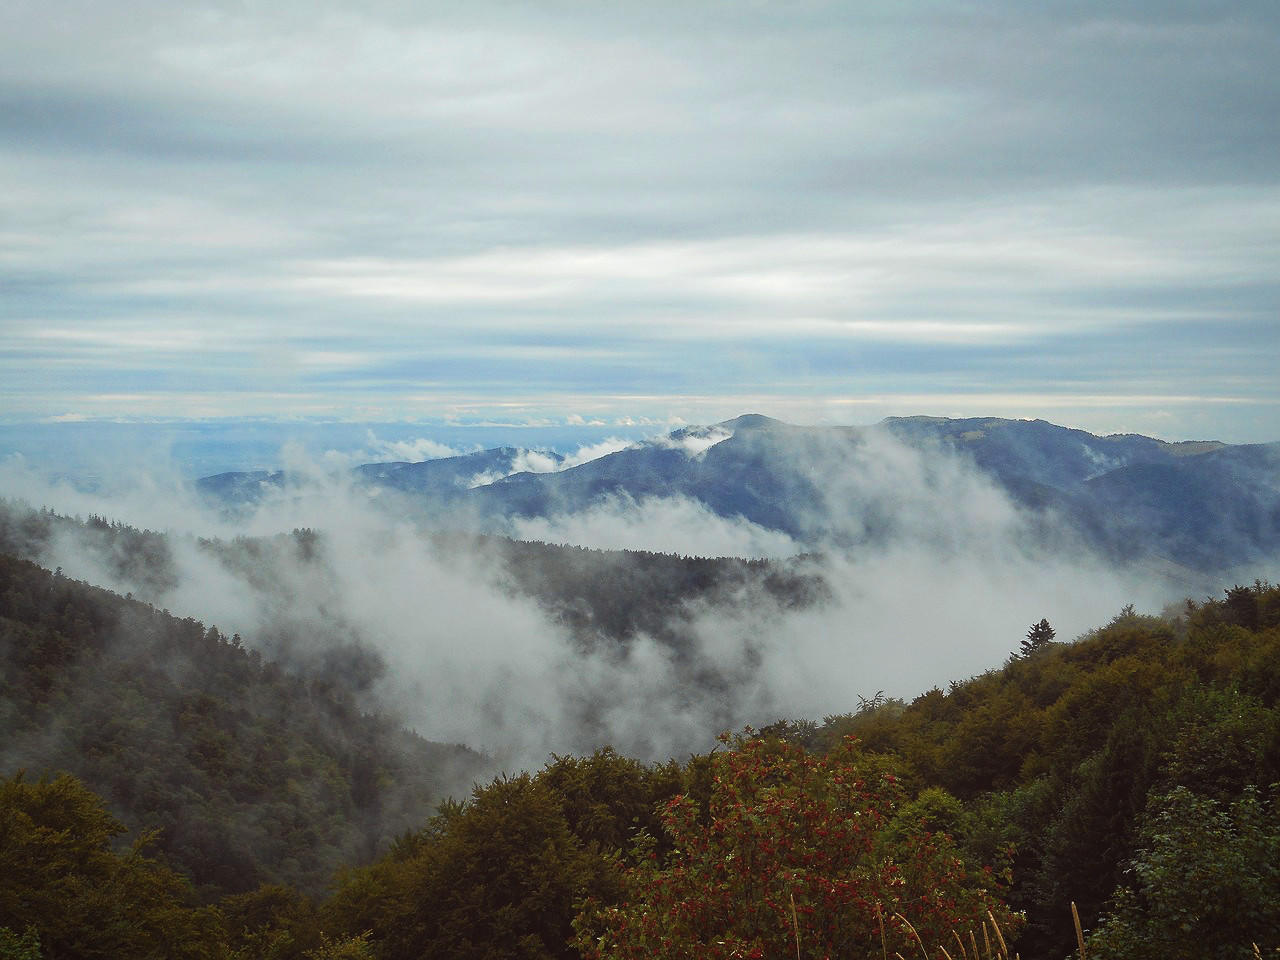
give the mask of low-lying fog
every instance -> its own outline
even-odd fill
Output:
[[[508,766],[538,766],[553,752],[583,751],[608,743],[629,754],[660,759],[706,748],[719,730],[786,717],[815,719],[856,709],[860,695],[911,696],[1002,664],[1034,622],[1047,617],[1064,640],[1104,623],[1128,603],[1155,613],[1180,592],[1144,569],[1118,569],[1089,554],[1062,531],[1027,516],[987,478],[958,459],[917,451],[880,436],[869,454],[826,475],[827,501],[809,525],[830,535],[820,549],[685,499],[607,499],[577,514],[513,521],[499,531],[512,537],[614,549],[629,548],[689,555],[782,557],[827,581],[829,600],[797,610],[753,590],[685,606],[681,628],[694,644],[694,670],[654,637],[584,648],[533,599],[513,591],[504,570],[485,546],[436,548],[423,533],[423,517],[447,528],[451,518],[407,513],[386,497],[372,497],[325,461],[288,450],[285,465],[311,477],[303,488],[269,498],[235,522],[204,505],[177,468],[120,469],[92,494],[43,478],[14,457],[0,466],[0,494],[70,515],[95,515],[170,534],[175,582],[160,589],[122,575],[86,527],[57,537],[38,559],[46,565],[241,635],[246,644],[310,666],[345,662],[332,654],[355,644],[375,651],[387,667],[371,682],[369,706],[395,710],[424,737],[483,748]],[[210,550],[195,538],[265,537],[309,527],[321,533],[311,560],[276,550],[264,566],[230,561],[235,550]],[[872,547],[850,535],[874,521],[880,533]],[[719,679],[708,687],[689,680],[707,674]],[[412,450],[433,451],[426,438]]]

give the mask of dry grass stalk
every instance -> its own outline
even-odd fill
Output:
[[[939,945],[938,948],[946,959],[947,960],[954,960],[944,946]]]
[[[1071,909],[1074,922],[1080,956],[1080,960],[1086,960],[1085,947],[1085,943],[1078,911],[1075,902],[1071,901]]]
[[[917,944],[926,960],[930,959],[923,943],[922,939],[914,927],[907,918],[899,913],[893,915],[900,920],[910,931]]]
[[[968,960],[968,953],[962,940],[957,932],[953,929],[952,934],[960,948],[961,954],[964,960]],[[976,945],[975,947],[975,960],[976,960]]]
[[[882,956],[887,960],[887,951],[883,912],[880,904],[876,902],[876,911],[879,927],[880,936],[882,947]]]
[[[1001,947],[1001,955],[1007,960],[1008,954],[1008,949],[1001,930],[992,912],[988,909],[988,915]]]
[[[973,949],[973,960],[980,960],[980,956],[975,935],[971,928],[969,931],[969,936]]]

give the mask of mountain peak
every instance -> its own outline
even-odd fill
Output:
[[[721,422],[715,425],[730,431],[746,430],[762,430],[785,426],[784,422],[759,414],[745,414],[733,419]]]

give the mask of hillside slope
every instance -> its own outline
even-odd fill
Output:
[[[158,850],[210,896],[249,890],[264,882],[285,883],[318,894],[338,865],[367,862],[399,833],[421,823],[442,796],[466,786],[484,767],[483,758],[464,747],[431,743],[402,730],[393,719],[362,713],[342,671],[304,675],[286,671],[213,628],[50,572],[24,560],[0,554],[0,728],[6,732],[0,765],[7,773],[24,768],[33,779],[46,772],[71,772],[107,800],[113,812],[137,830],[159,829]]]

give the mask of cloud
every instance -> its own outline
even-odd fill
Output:
[[[488,471],[477,474],[465,486],[472,488],[488,485],[515,474],[524,472],[538,474],[560,472],[634,446],[634,441],[610,437],[594,444],[582,445],[574,452],[564,456],[543,450],[519,449],[512,459],[509,469],[502,471]]]
[[[77,483],[55,471],[39,469],[20,454],[0,458],[0,495],[51,509],[66,515],[84,517],[91,515],[126,519],[130,523],[156,530],[181,530],[203,535],[216,535],[231,529],[218,519],[207,515],[187,480],[161,449],[142,453],[127,445],[110,451],[100,450],[100,458],[88,462],[84,479]]]
[[[513,472],[548,473],[557,471],[561,465],[561,461],[559,457],[553,454],[536,450],[521,450],[513,461]]]
[[[1141,574],[1110,569],[1083,556],[1038,557],[1034,563],[1014,552],[992,557],[969,555],[938,556],[924,546],[899,543],[888,549],[825,558],[822,575],[835,591],[832,601],[820,607],[783,612],[758,604],[726,604],[692,620],[700,648],[717,662],[735,666],[743,686],[736,692],[742,704],[751,704],[759,719],[781,716],[816,718],[856,710],[858,696],[871,697],[877,690],[909,699],[933,686],[943,687],[1001,665],[1014,650],[1032,622],[1048,617],[1064,641],[1103,624],[1126,603],[1136,603],[1141,610],[1158,612],[1172,596],[1167,586]]]
[[[733,432],[717,427],[709,427],[676,431],[653,439],[649,442],[654,445],[683,451],[690,458],[698,457],[717,444],[733,436]]]
[[[0,48],[0,265],[7,349],[0,361],[0,406],[22,416],[311,414],[441,415],[452,407],[519,403],[560,424],[567,410],[592,410],[600,420],[702,421],[717,398],[753,396],[767,413],[873,394],[902,414],[916,396],[1077,398],[1081,426],[1102,423],[1087,397],[1117,396],[1143,421],[1171,410],[1182,430],[1272,440],[1280,431],[1273,394],[1277,181],[1277,16],[1265,3],[1214,9],[1141,3],[1048,10],[1011,0],[978,10],[910,3],[875,11],[826,5],[646,3],[643,15],[611,2],[566,19],[544,8],[483,3],[415,10],[396,4],[172,7],[141,0],[64,19],[23,0],[6,7]],[[1243,409],[1205,413],[1175,402],[1191,381],[1199,395]]]
[[[426,437],[421,437],[411,440],[391,441],[379,440],[371,429],[367,432],[370,454],[362,452],[356,455],[362,458],[359,462],[367,462],[378,460],[417,462],[433,459],[445,458],[459,455],[461,451]]]
[[[756,558],[793,556],[803,549],[785,534],[765,528],[742,519],[720,517],[699,502],[688,498],[657,498],[635,501],[625,495],[615,495],[596,502],[583,511],[546,517],[520,518],[511,521],[510,530],[516,539],[572,544],[607,550],[631,549],[688,556],[714,557],[731,556]]]
[[[568,469],[629,448],[635,445],[635,441],[614,437],[609,437],[597,443],[581,446],[573,453],[566,456],[560,469]]]
[[[719,730],[789,716],[819,717],[855,708],[858,697],[879,690],[905,697],[997,665],[1016,647],[1028,625],[1046,616],[1064,639],[1106,620],[1128,601],[1155,611],[1178,590],[1147,569],[1115,569],[1025,515],[970,465],[935,450],[930,456],[872,436],[849,457],[844,445],[797,447],[792,455],[812,459],[821,491],[804,526],[823,548],[807,554],[788,536],[682,498],[607,498],[578,513],[512,521],[511,533],[536,540],[703,556],[791,557],[785,570],[823,581],[826,601],[790,606],[768,591],[749,584],[671,607],[666,629],[623,642],[573,633],[532,598],[519,592],[497,556],[484,547],[430,539],[411,515],[368,496],[327,463],[294,444],[281,457],[306,482],[270,494],[251,516],[235,521],[205,513],[175,470],[103,478],[98,490],[87,492],[44,480],[16,457],[0,465],[0,491],[66,512],[103,515],[169,533],[172,583],[140,582],[93,531],[50,543],[42,562],[208,622],[287,662],[323,668],[353,646],[373,653],[385,667],[365,691],[366,707],[391,709],[427,738],[482,746],[508,766],[539,766],[549,751],[584,751],[606,742],[640,756],[659,759],[705,748]],[[317,529],[320,538],[304,552],[289,532],[297,528]],[[202,543],[187,533],[221,537],[221,547]],[[264,537],[250,550],[239,535]]]

